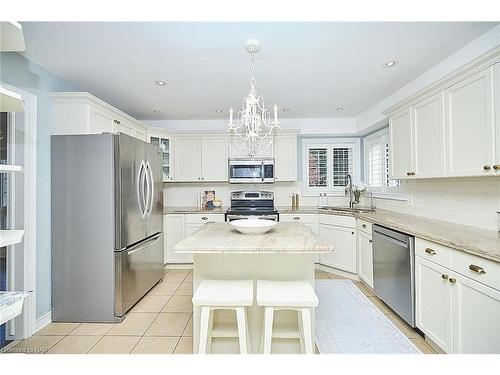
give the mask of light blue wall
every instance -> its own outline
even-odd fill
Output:
[[[37,96],[37,235],[37,319],[51,310],[51,238],[50,233],[51,229],[50,152],[50,136],[53,132],[54,122],[53,104],[50,95],[51,91],[80,91],[76,85],[63,79],[16,53],[3,51],[0,55],[0,81],[16,86]]]

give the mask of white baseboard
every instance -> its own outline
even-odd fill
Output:
[[[51,310],[44,315],[36,320],[35,325],[35,331],[33,334],[37,332],[52,322]]]

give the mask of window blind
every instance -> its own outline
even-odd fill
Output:
[[[353,149],[350,147],[333,147],[332,151],[333,153],[333,168],[332,170],[333,186],[337,187],[346,185],[347,173],[353,175]]]
[[[308,187],[326,187],[328,184],[328,148],[310,148],[308,151]]]

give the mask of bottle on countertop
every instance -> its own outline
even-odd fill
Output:
[[[299,208],[299,193],[296,193],[295,196],[295,209],[298,210]]]
[[[295,210],[296,208],[296,200],[295,195],[293,192],[291,195],[291,204],[292,210]]]

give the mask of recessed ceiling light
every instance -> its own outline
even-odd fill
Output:
[[[159,114],[161,114],[161,111],[159,110],[154,110],[153,112],[158,115]]]
[[[397,61],[389,61],[385,63],[384,66],[384,67],[388,68],[392,67],[397,64]]]
[[[164,81],[158,80],[153,82],[155,83],[155,84],[159,86],[165,86],[166,84],[166,82]]]
[[[222,109],[216,109],[216,113],[222,113]]]
[[[339,112],[343,111],[343,108],[341,107],[339,107],[335,109],[337,110],[335,111]]]
[[[289,112],[291,110],[288,108],[283,108],[284,113],[285,112]]]

